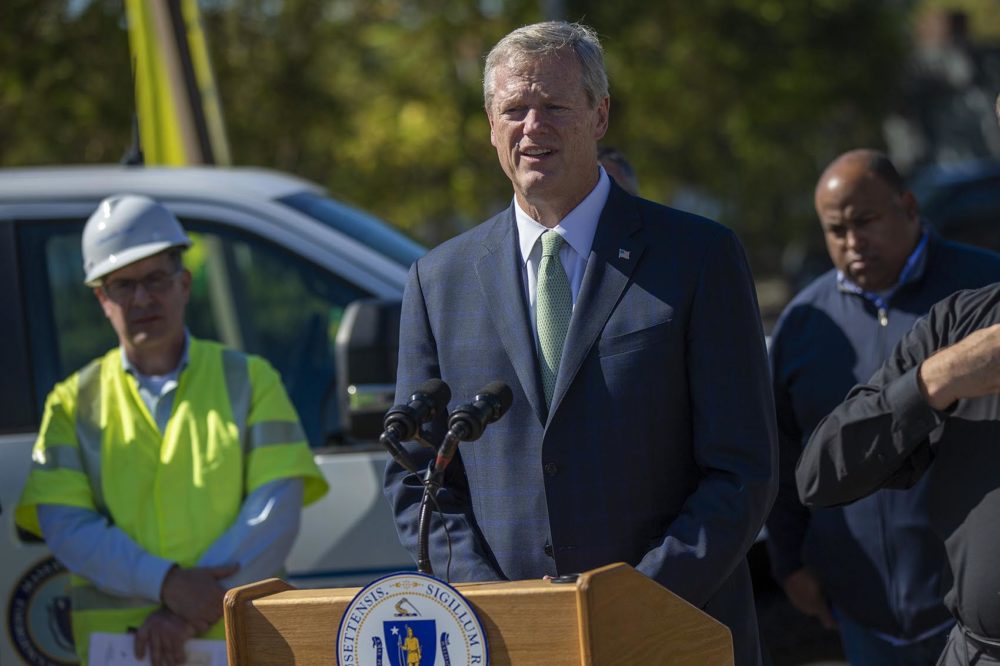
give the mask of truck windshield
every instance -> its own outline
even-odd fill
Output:
[[[426,248],[413,241],[386,223],[359,210],[312,192],[303,192],[278,199],[278,201],[356,240],[408,268],[418,258],[426,253]]]

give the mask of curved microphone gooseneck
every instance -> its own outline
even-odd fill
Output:
[[[436,503],[435,498],[443,483],[444,471],[455,455],[459,442],[470,442],[480,438],[488,425],[496,421],[506,413],[513,401],[513,394],[509,386],[500,381],[494,381],[479,391],[472,402],[461,405],[449,414],[449,429],[438,451],[437,457],[429,464],[423,480],[424,490],[419,507],[418,530],[418,550],[417,567],[421,573],[434,574],[429,554],[430,502]]]

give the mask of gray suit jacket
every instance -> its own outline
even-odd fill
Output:
[[[453,389],[452,408],[492,380],[503,380],[513,389],[514,401],[507,415],[489,427],[480,441],[462,444],[439,499],[450,532],[451,562],[442,521],[435,516],[430,553],[436,574],[457,581],[524,579],[582,571],[613,562],[626,562],[728,625],[733,632],[738,664],[758,664],[757,627],[745,555],[767,515],[775,494],[776,444],[773,402],[753,283],[740,243],[731,231],[713,222],[630,196],[614,184],[598,225],[582,286],[575,306],[550,409],[545,404],[522,278],[513,208],[431,251],[412,267],[404,299],[401,324],[397,403],[427,378],[440,377]],[[395,463],[388,464],[384,489],[393,507],[402,542],[415,553],[419,484]],[[425,465],[431,452],[409,444],[411,455]],[[433,424],[439,439],[445,424]]]

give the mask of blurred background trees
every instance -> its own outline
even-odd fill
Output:
[[[940,77],[988,90],[997,66],[980,57],[1000,35],[996,0],[711,0],[666,2],[565,0],[202,0],[202,11],[221,94],[235,164],[274,167],[323,183],[335,196],[385,218],[430,246],[481,221],[507,204],[512,190],[496,163],[481,105],[481,70],[484,53],[499,37],[518,25],[557,16],[594,25],[604,40],[612,89],[612,123],[606,142],[622,149],[637,167],[643,196],[713,216],[740,232],[759,277],[780,273],[789,248],[820,240],[810,203],[816,176],[838,152],[862,145],[891,149],[909,172],[940,159],[977,157],[941,148],[923,125],[941,122]],[[132,101],[129,54],[121,0],[3,0],[0,15],[0,166],[118,161],[129,144]],[[985,130],[965,143],[1000,154],[1000,139]],[[966,12],[963,26],[950,22],[954,8]],[[976,100],[962,98],[957,105],[978,108]]]

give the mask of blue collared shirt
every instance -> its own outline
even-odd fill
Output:
[[[180,374],[187,367],[189,360],[189,347],[190,337],[189,332],[185,329],[182,353],[179,363],[174,369],[163,375],[146,375],[140,372],[131,362],[126,355],[124,347],[121,348],[122,368],[136,379],[139,394],[154,420],[161,433],[165,431],[166,425],[171,415],[173,402]]]

